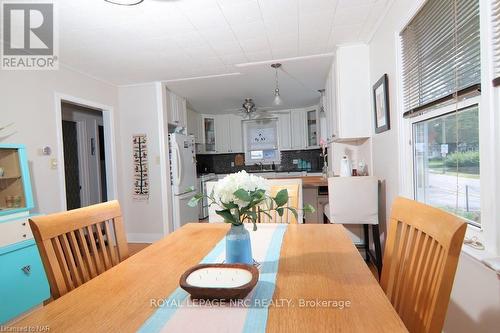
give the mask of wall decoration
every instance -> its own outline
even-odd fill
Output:
[[[149,183],[148,162],[147,139],[146,134],[140,134],[138,135],[133,135],[133,166],[134,170],[133,197],[136,200],[149,200]]]
[[[375,84],[373,87],[374,108],[375,126],[375,132],[380,133],[384,132],[390,129],[390,113],[389,106],[388,83],[388,77],[385,73]]]

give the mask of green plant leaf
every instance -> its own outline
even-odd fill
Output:
[[[246,202],[251,202],[252,200],[252,198],[248,191],[246,191],[243,189],[239,189],[233,193],[238,199],[243,201]]]
[[[193,186],[189,186],[191,187],[187,187],[185,191],[188,192],[192,192],[196,190],[197,189]]]
[[[279,191],[274,199],[275,203],[276,203],[277,207],[281,207],[285,205],[288,201],[288,193],[287,189],[283,189]]]
[[[201,194],[197,194],[191,198],[188,203],[188,206],[193,208],[197,206],[199,202],[203,197],[203,195]]]
[[[280,207],[276,209],[276,211],[280,217],[282,217],[284,213],[284,208],[282,207]]]
[[[306,204],[303,209],[304,212],[310,213],[314,213],[316,210],[312,205],[308,204]]]
[[[239,224],[240,222],[239,220],[234,217],[230,211],[231,210],[225,209],[227,210],[216,210],[216,212],[219,216],[223,217],[225,221],[228,221],[232,223],[233,224]]]
[[[233,209],[238,208],[240,207],[236,204],[232,202],[228,203],[222,203],[222,205],[223,205],[225,209]]]
[[[298,214],[296,209],[290,207],[286,207],[286,209],[287,209],[294,215],[295,219],[298,219]]]

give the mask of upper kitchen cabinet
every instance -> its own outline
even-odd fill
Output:
[[[242,117],[234,115],[223,114],[225,115],[200,115],[200,134],[203,150],[199,150],[199,153],[243,153],[242,121]]]
[[[325,93],[323,99],[323,105],[326,114],[327,128],[326,140],[349,140],[353,139],[366,138],[371,136],[371,114],[369,64],[369,47],[363,44],[339,47],[336,52],[336,59],[328,76],[325,88]]]
[[[208,153],[216,153],[216,136],[215,119],[215,115],[202,115],[202,138],[204,146],[203,152]]]
[[[291,149],[291,135],[290,131],[291,127],[291,120],[290,111],[284,112],[278,112],[271,114],[278,119],[278,143],[280,150],[284,150]]]
[[[291,124],[290,128],[291,132],[291,149],[303,149],[307,148],[308,144],[307,135],[307,112],[300,110],[291,110],[290,113],[290,120],[291,118],[290,124]]]
[[[318,118],[318,113],[316,109],[312,109],[314,110],[307,110],[305,111],[306,115],[306,132],[307,146],[309,147],[313,147],[318,146],[319,142],[318,141],[319,123]]]
[[[168,96],[169,100],[167,112],[168,116],[168,123],[176,126],[186,128],[187,126],[187,112],[186,99],[168,90]]]
[[[187,109],[187,134],[189,135],[193,135],[195,139],[195,143],[198,144],[202,144],[204,143],[203,138],[203,122],[202,115],[190,109]]]
[[[243,153],[242,125],[242,118],[238,116],[225,114],[223,115],[215,115],[215,153]]]
[[[229,116],[230,128],[230,152],[235,153],[241,153],[245,150],[243,149],[242,118],[239,116],[235,115],[231,115]]]

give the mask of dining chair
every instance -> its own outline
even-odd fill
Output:
[[[328,180],[328,187],[329,201],[324,210],[325,220],[326,223],[334,223],[346,225],[363,225],[364,237],[363,244],[357,246],[365,250],[365,257],[367,261],[372,258],[376,266],[379,276],[382,270],[382,258],[378,212],[378,179],[375,177],[364,176],[362,177],[330,177]],[[369,230],[371,224],[375,254],[370,251]]]
[[[297,218],[289,209],[284,209],[282,217],[275,211],[268,212],[269,216],[263,213],[258,214],[260,223],[284,223],[295,224],[303,222],[303,213],[302,209],[303,205],[302,179],[272,179],[268,181],[270,185],[270,195],[274,197],[280,191],[284,189],[288,190],[288,195],[289,199],[287,203],[284,207],[289,208],[294,208],[297,212]]]
[[[58,298],[116,265],[128,257],[128,248],[119,204],[117,200],[73,210],[42,216],[31,217],[29,221],[36,241],[49,282],[53,299]]]
[[[281,190],[286,188],[288,191],[289,201],[285,207],[289,207],[297,209],[297,218],[286,208],[282,217],[281,217],[275,212],[270,212],[271,218],[270,218],[263,213],[259,214],[260,219],[260,223],[299,223],[299,221],[303,221],[303,213],[302,209],[303,205],[302,182],[302,179],[269,179],[268,182],[270,186],[269,195],[274,196]],[[209,207],[209,223],[218,222],[224,222],[223,218],[216,214],[216,210],[220,208],[215,205]],[[207,192],[211,193],[213,188],[217,182],[207,182]]]
[[[437,333],[442,331],[455,275],[459,256],[467,225],[458,217],[436,208],[404,198],[397,198],[393,204],[384,256],[384,265],[381,277],[381,285],[409,332]]]

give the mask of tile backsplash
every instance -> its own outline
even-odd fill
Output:
[[[241,166],[232,166],[235,160],[236,154],[197,154],[197,170],[198,174],[209,173],[215,173],[222,174],[235,172],[243,170],[253,170],[260,169],[260,166],[255,165]],[[293,164],[293,160],[301,159],[311,163],[311,169],[307,171],[317,172],[321,172],[323,165],[323,159],[321,155],[321,149],[313,149],[309,150],[281,151],[281,164],[276,166],[276,171],[303,171],[299,169],[297,164]],[[266,165],[265,168],[270,169],[270,165]]]

